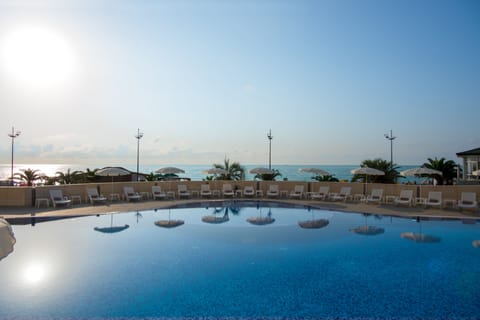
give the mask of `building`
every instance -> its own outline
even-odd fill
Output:
[[[469,181],[474,180],[478,180],[478,177],[473,175],[472,174],[473,171],[479,170],[480,164],[480,148],[476,148],[471,150],[460,152],[456,154],[458,157],[462,158],[463,162],[463,180]]]

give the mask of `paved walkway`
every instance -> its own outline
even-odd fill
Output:
[[[40,218],[65,217],[73,217],[87,215],[107,214],[113,212],[130,212],[166,208],[180,204],[190,203],[194,203],[202,201],[222,201],[223,199],[192,199],[188,200],[177,200],[155,201],[151,200],[134,202],[116,202],[103,205],[77,204],[67,208],[54,208],[50,207],[46,208],[0,208],[0,216],[9,220],[34,217]],[[291,203],[311,206],[317,208],[328,210],[374,214],[392,216],[417,217],[461,219],[480,219],[480,211],[465,211],[461,212],[457,209],[453,208],[436,209],[432,208],[427,209],[422,206],[411,207],[397,206],[389,204],[371,204],[347,202],[348,203],[324,201],[280,199],[275,201],[286,203]],[[269,201],[266,199],[250,199],[250,201]],[[237,199],[240,201],[248,199]]]

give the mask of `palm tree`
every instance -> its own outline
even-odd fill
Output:
[[[428,162],[425,163],[421,166],[431,169],[437,170],[442,172],[442,176],[436,174],[434,177],[440,185],[445,184],[449,184],[449,185],[453,184],[453,181],[456,176],[456,165],[454,161],[450,160],[446,161],[446,159],[444,158],[437,159],[437,157],[434,159],[428,158]]]
[[[61,184],[72,184],[77,183],[82,180],[81,179],[83,174],[81,171],[76,171],[70,172],[70,168],[69,168],[66,173],[60,171],[56,172],[57,177],[57,181]]]
[[[213,164],[213,167],[216,168],[222,169],[227,171],[227,173],[226,174],[222,174],[216,177],[216,180],[244,180],[245,178],[245,169],[237,162],[230,163],[230,159],[225,158],[223,164]]]
[[[38,180],[44,179],[44,175],[39,174],[39,170],[33,170],[29,168],[27,169],[21,169],[22,173],[15,173],[14,176],[15,177],[19,180],[26,183],[28,187],[29,186],[33,186],[33,185],[37,179]]]
[[[93,182],[97,180],[98,178],[97,174],[96,176],[96,171],[100,170],[97,168],[96,168],[92,170],[88,168],[87,167],[85,172],[83,172],[84,181],[87,182]]]
[[[326,176],[316,175],[318,176],[313,176],[312,179],[317,181],[328,182],[337,182],[339,181],[338,178],[335,177],[331,175],[324,175]]]
[[[275,169],[272,169],[273,173],[271,174],[257,174],[254,176],[254,180],[259,179],[259,180],[268,181],[275,181],[275,178],[278,177],[282,176],[282,175],[279,170]]]
[[[372,176],[368,178],[370,182],[379,183],[395,183],[397,178],[399,177],[398,166],[395,164],[390,165],[390,162],[379,158],[373,159],[374,160],[369,159],[362,161],[360,167],[367,167],[377,169],[382,171],[386,174],[382,176]],[[365,175],[354,175],[352,178],[352,182],[360,180],[365,179]]]
[[[156,174],[152,172],[149,174],[144,175],[145,179],[148,181],[157,181],[157,174]]]

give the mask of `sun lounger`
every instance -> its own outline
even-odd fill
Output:
[[[339,194],[333,194],[331,198],[332,201],[337,201],[337,200],[341,201],[346,202],[349,197],[350,197],[351,191],[351,187],[342,187]]]
[[[187,186],[183,184],[181,184],[177,186],[178,193],[177,191],[177,193],[179,198],[190,198],[191,195],[187,188]]]
[[[71,200],[70,200],[65,196],[63,196],[63,194],[61,190],[59,189],[51,189],[53,190],[49,190],[50,197],[54,207],[57,207],[57,205],[63,205],[67,206],[71,205]]]
[[[279,186],[276,184],[271,184],[273,185],[269,185],[269,189],[267,191],[266,196],[270,198],[277,198],[279,195]]]
[[[255,195],[255,188],[254,190],[253,186],[245,186],[243,192],[243,196],[246,197],[254,197]]]
[[[227,183],[224,183],[222,189],[222,193],[224,197],[232,197],[236,194],[235,193],[233,189],[231,184]]]
[[[132,187],[123,187],[124,194],[127,201],[137,201],[143,198],[142,197],[142,196],[136,192],[134,190]]]
[[[211,193],[210,186],[207,184],[202,184],[201,187],[200,191],[200,195],[202,198],[205,197],[211,197],[212,195],[212,191]]]
[[[326,200],[328,196],[329,190],[329,186],[320,186],[318,192],[315,192],[311,193],[311,199],[318,200]]]
[[[397,205],[401,204],[403,205],[408,204],[406,205],[411,206],[412,204],[413,194],[413,190],[401,190],[400,195],[394,199],[394,204]]]
[[[461,198],[458,202],[458,206],[460,210],[465,209],[476,209],[478,205],[477,201],[476,194],[475,192],[462,192],[461,197]]]
[[[105,203],[107,199],[107,198],[102,195],[99,195],[97,188],[87,188],[87,192],[88,198],[90,202],[92,205]]]
[[[303,198],[304,192],[304,186],[302,185],[296,185],[295,184],[294,189],[289,195],[290,198],[294,198],[299,199]]]
[[[441,208],[442,206],[442,193],[439,191],[430,191],[428,194],[428,195],[427,199],[425,203],[425,207],[431,206],[435,206]]]
[[[162,191],[160,186],[152,186],[152,194],[153,200],[157,200],[158,199],[162,200],[166,199],[166,193]]]
[[[383,189],[372,189],[372,191],[370,195],[369,194],[365,200],[365,201],[367,204],[372,202],[381,203],[381,202],[383,198]]]

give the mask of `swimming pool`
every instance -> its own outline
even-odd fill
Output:
[[[396,318],[473,318],[480,315],[480,248],[472,247],[472,241],[480,238],[479,223],[469,224],[458,221],[428,221],[317,210],[305,208],[284,208],[278,204],[248,203],[248,208],[238,203],[211,204],[207,207],[135,212],[61,220],[13,227],[17,240],[14,251],[0,262],[0,273],[2,277],[0,318],[56,317],[65,318],[106,317],[225,317],[348,318],[371,317]],[[316,229],[300,228],[297,221],[327,219],[329,225]],[[155,221],[169,219],[181,219],[186,223],[175,228],[162,228],[155,225]],[[407,233],[430,235],[429,242],[408,240]],[[250,224],[248,218],[271,217],[271,223],[263,225]],[[222,223],[204,223],[202,216],[226,217]],[[353,231],[369,230],[365,225],[377,228],[374,235],[364,235]],[[96,231],[111,226],[122,227],[112,233]]]

